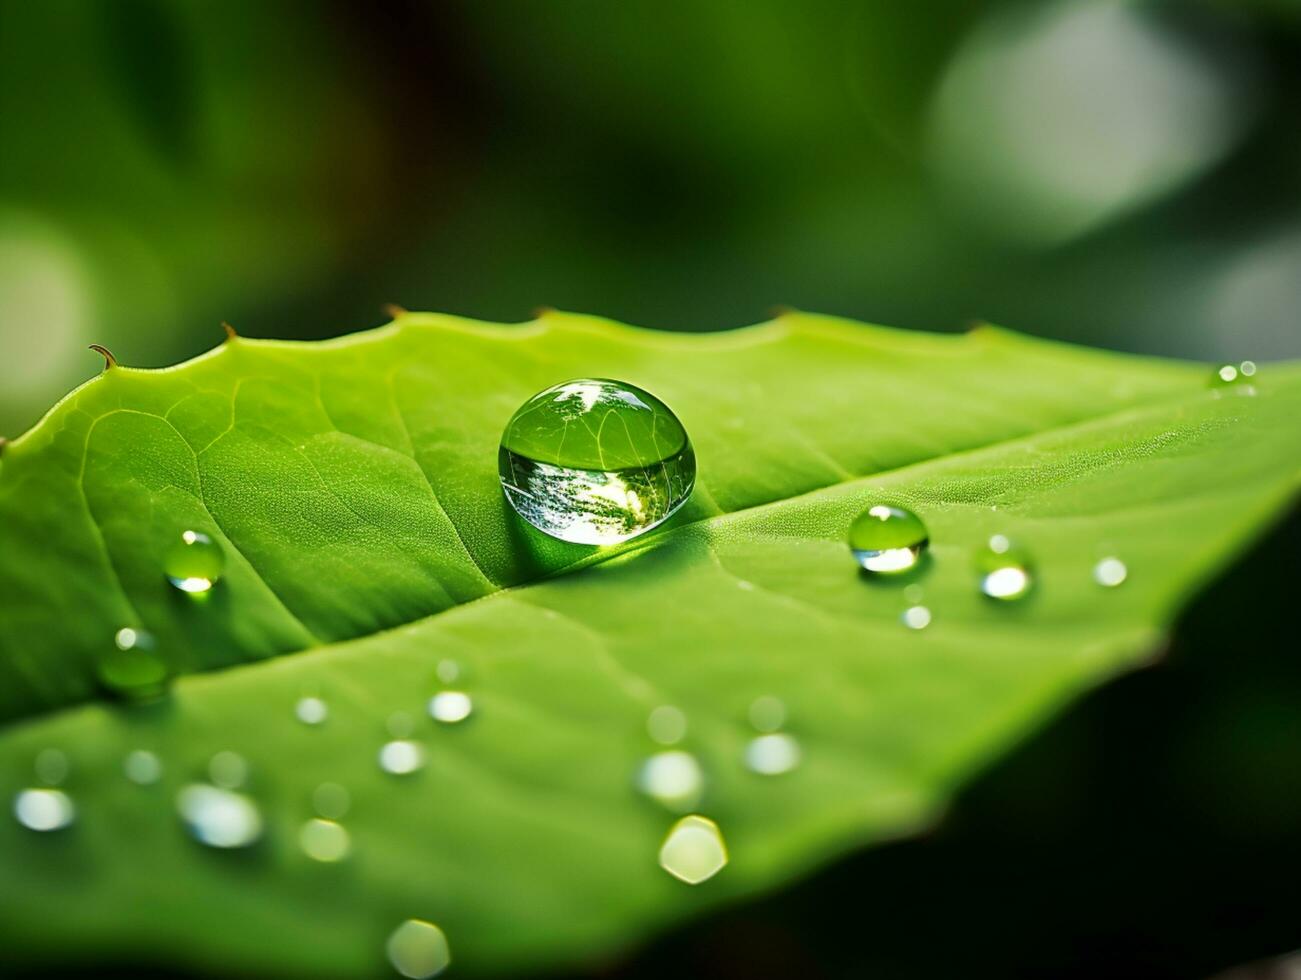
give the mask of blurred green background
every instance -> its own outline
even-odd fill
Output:
[[[982,318],[1029,332],[1123,349],[1209,359],[1301,354],[1301,6],[1293,0],[1242,2],[821,2],[571,2],[268,0],[0,0],[0,434],[17,435],[68,389],[98,369],[85,344],[106,343],[127,365],[165,365],[213,346],[226,319],[248,336],[323,337],[378,323],[381,303],[515,321],[546,304],[669,329],[711,330],[763,320],[779,304],[922,329],[954,330]]]
[[[85,344],[106,343],[126,365],[166,365],[216,345],[225,319],[249,336],[319,338],[378,324],[382,303],[515,321],[546,304],[666,329],[711,330],[759,321],[780,304],[920,329],[959,330],[981,318],[1035,334],[1121,349],[1211,360],[1301,356],[1301,4],[1293,0],[1174,2],[901,2],[361,0],[0,0],[0,434],[14,436],[101,364]],[[1162,668],[1125,679],[1081,703],[966,792],[930,838],[871,850],[779,895],[711,919],[594,969],[595,976],[1205,977],[1232,964],[1301,947],[1296,885],[1301,873],[1301,669],[1290,624],[1301,523],[1295,517],[1190,611]]]

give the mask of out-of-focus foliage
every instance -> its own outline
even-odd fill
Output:
[[[129,364],[162,364],[212,345],[223,318],[252,334],[316,337],[320,324],[366,322],[384,301],[517,320],[543,304],[596,310],[650,326],[693,330],[754,321],[775,303],[846,313],[917,327],[953,329],[976,317],[1108,346],[1202,357],[1290,356],[1301,350],[1295,316],[1301,297],[1301,142],[1294,111],[1301,94],[1301,36],[1295,3],[937,2],[924,10],[893,2],[720,3],[326,2],[65,1],[0,5],[0,431],[12,437],[96,363],[79,348],[105,342]]]

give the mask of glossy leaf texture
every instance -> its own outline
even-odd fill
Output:
[[[12,951],[31,958],[112,956],[198,968],[329,976],[387,975],[384,939],[405,918],[428,919],[445,930],[458,973],[490,973],[601,958],[670,922],[789,879],[856,846],[916,830],[936,818],[952,789],[1072,695],[1152,656],[1178,607],[1295,498],[1301,454],[1301,367],[1265,364],[1248,385],[1212,386],[1210,367],[1082,350],[987,328],[946,338],[799,314],[731,333],[674,336],[553,312],[530,325],[504,326],[412,313],[381,329],[319,344],[237,340],[166,372],[112,368],[71,395],[0,457],[0,770],[8,795],[35,784],[34,759],[48,747],[66,753],[76,822],[46,835],[0,823],[0,931]],[[574,377],[616,377],[656,394],[681,418],[699,455],[694,499],[664,527],[615,549],[580,548],[543,538],[512,515],[498,488],[495,454],[505,420],[535,391]],[[696,810],[719,823],[732,859],[718,875],[692,888],[657,866],[660,843],[677,816],[635,790],[636,768],[654,750],[646,718],[660,704],[680,708],[705,782]],[[222,749],[244,756],[266,832],[251,849],[227,853],[200,846],[177,819],[174,797]],[[902,580],[876,581],[859,572],[844,539],[853,517],[880,499],[912,508],[930,529],[929,557]],[[147,629],[185,674],[160,704],[130,707],[98,698],[94,666],[121,626]],[[209,533],[226,551],[226,574],[205,600],[177,593],[163,578],[161,555],[184,528]],[[978,593],[974,559],[992,534],[1006,534],[1033,556],[1036,587],[1019,603],[995,603]],[[802,758],[792,772],[762,776],[744,766],[752,701],[779,697]],[[297,841],[321,782],[347,787],[352,853],[337,864],[314,863]],[[396,712],[411,722],[428,764],[405,777],[383,772],[376,759]],[[456,661],[474,713],[452,726],[425,714],[443,661]],[[123,777],[123,759],[138,748],[160,756],[162,780],[142,787]],[[1098,560],[1121,558],[1128,578],[1108,589],[1093,579]],[[303,725],[293,707],[306,694],[329,705],[323,724]],[[924,630],[904,627],[900,614],[923,602],[932,618]]]

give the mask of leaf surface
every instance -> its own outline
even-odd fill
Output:
[[[73,761],[65,788],[79,808],[72,828],[39,836],[8,820],[0,828],[0,927],[26,955],[120,954],[198,967],[348,976],[385,973],[384,938],[403,918],[427,918],[446,929],[459,972],[490,972],[599,956],[677,918],[780,882],[852,847],[922,827],[980,764],[1077,692],[1151,655],[1181,602],[1285,508],[1297,486],[1301,369],[1267,365],[1251,383],[1212,389],[1207,367],[1062,347],[986,327],[960,337],[927,336],[800,314],[730,334],[665,335],[557,312],[517,327],[411,314],[380,330],[316,344],[239,340],[166,372],[114,368],[75,392],[0,457],[0,716],[0,758],[10,794],[31,783],[36,753],[58,747]],[[701,466],[694,499],[665,527],[616,549],[589,549],[544,539],[512,517],[497,486],[496,447],[507,418],[533,392],[573,377],[618,377],[656,394],[681,417]],[[707,785],[697,809],[720,823],[731,864],[695,889],[672,879],[655,860],[672,815],[634,790],[635,768],[656,747],[645,734],[648,712],[665,703],[682,709]],[[207,850],[185,835],[172,799],[223,748],[245,755],[267,832],[245,853]],[[864,580],[842,540],[851,520],[882,498],[913,507],[931,529],[931,556],[912,579],[934,619],[923,631],[903,627],[904,583]],[[131,708],[96,701],[94,665],[121,625],[147,628],[187,671],[163,704]],[[1033,553],[1036,588],[1023,603],[994,604],[976,592],[972,555],[992,533],[1010,534]],[[334,866],[311,862],[296,843],[316,786],[330,780],[351,791],[352,857]],[[181,528],[208,531],[225,547],[228,573],[199,603],[166,585],[159,558]],[[744,768],[749,704],[763,694],[781,698],[803,759],[792,773],[763,777]],[[460,663],[475,713],[458,726],[440,726],[423,713],[441,660]],[[382,773],[375,759],[395,711],[413,719],[429,764],[405,778]],[[122,758],[139,747],[163,758],[163,781],[143,788],[122,778]],[[1105,555],[1122,557],[1130,578],[1115,590],[1096,585],[1091,569]],[[292,711],[305,693],[327,701],[329,720],[309,728]]]

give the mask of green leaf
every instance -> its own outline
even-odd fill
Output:
[[[204,968],[337,976],[385,975],[384,939],[405,918],[429,919],[444,928],[459,972],[489,972],[599,957],[677,919],[784,881],[853,847],[923,827],[980,765],[1076,693],[1152,656],[1178,606],[1286,506],[1297,490],[1301,366],[1265,366],[1251,382],[1212,388],[1208,367],[1079,350],[984,327],[959,338],[900,332],[800,314],[730,334],[669,336],[559,313],[525,326],[497,326],[416,314],[371,333],[311,344],[239,340],[166,372],[113,368],[72,394],[0,460],[0,743],[5,793],[36,784],[32,760],[47,747],[67,753],[76,823],[45,835],[0,821],[0,923],[10,951],[30,957],[121,956]],[[543,539],[508,512],[497,483],[496,452],[503,424],[529,395],[553,383],[580,376],[624,379],[661,397],[683,421],[699,457],[694,499],[661,529],[618,548],[593,549]],[[682,709],[707,782],[698,810],[720,825],[732,860],[716,877],[690,888],[657,867],[658,847],[677,816],[635,792],[634,771],[652,751],[646,716],[663,703]],[[865,580],[843,541],[851,520],[884,497],[914,509],[930,528],[931,556],[912,579],[934,619],[923,631],[903,627],[904,583]],[[244,755],[266,833],[240,853],[205,848],[185,834],[173,801],[221,749]],[[148,629],[188,675],[156,706],[96,703],[94,664],[126,625]],[[161,557],[183,528],[208,532],[227,552],[227,573],[205,602],[180,594],[164,581]],[[973,559],[992,533],[1009,534],[1033,555],[1037,587],[1020,603],[994,604],[977,593]],[[338,864],[315,864],[297,844],[316,786],[330,780],[350,790],[352,855]],[[761,777],[742,766],[753,700],[780,697],[804,759],[792,773]],[[393,712],[409,714],[429,763],[406,777],[381,772],[376,759]],[[446,659],[458,661],[475,713],[461,724],[440,726],[423,713]],[[122,776],[123,758],[135,748],[157,752],[165,769],[159,784],[137,787]],[[1110,554],[1125,561],[1129,579],[1111,590],[1093,582],[1094,563]],[[328,703],[329,719],[314,727],[295,720],[294,703],[307,693]]]

